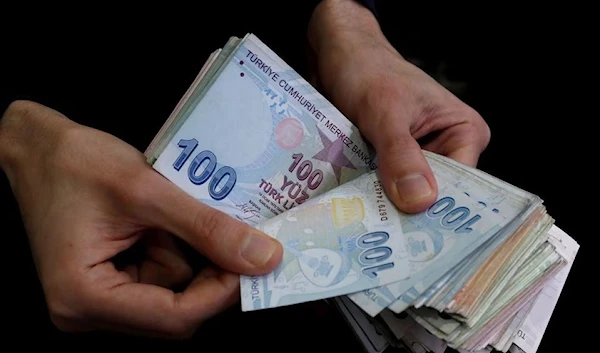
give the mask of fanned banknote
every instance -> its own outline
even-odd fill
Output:
[[[278,307],[334,297],[337,308],[345,315],[352,329],[385,333],[371,342],[357,331],[368,352],[380,352],[386,345],[400,347],[416,352],[441,352],[450,346],[461,352],[520,351],[535,353],[549,319],[560,290],[552,292],[560,275],[563,284],[580,245],[554,225],[554,219],[547,213],[541,198],[488,174],[439,155],[423,151],[439,186],[438,200],[425,212],[410,215],[399,212],[386,196],[377,174],[376,156],[357,128],[316,90],[252,33],[241,38],[233,37],[210,55],[199,73],[144,153],[154,169],[198,200],[252,226],[281,241],[285,257],[275,271],[263,276],[240,278],[243,311]],[[365,317],[356,314],[360,307]]]
[[[517,199],[518,194],[511,194],[509,188],[499,183],[493,184],[479,174],[471,173],[468,168],[452,170],[446,159],[431,153],[425,153],[441,188],[438,201],[422,214],[403,218],[402,226],[404,231],[416,236],[405,236],[411,244],[411,274],[409,278],[386,286],[350,295],[352,300],[371,315],[375,315],[388,306],[398,304],[391,309],[398,313],[405,309],[430,286],[443,277],[448,271],[478,252],[484,250],[488,244],[496,239],[504,240],[520,223],[524,216],[542,202],[534,194]],[[453,195],[445,195],[445,190],[453,190]]]
[[[332,301],[354,333],[363,346],[366,353],[382,353],[389,347],[392,340],[390,334],[386,332],[385,328],[378,326],[374,319],[372,318],[355,305],[346,297],[335,297]]]
[[[535,353],[543,336],[570,270],[572,264],[580,246],[561,229],[553,225],[547,232],[548,238],[555,246],[556,251],[560,253],[568,263],[548,280],[544,281],[537,294],[528,295],[524,306],[502,324],[494,326],[487,333],[489,344],[476,349],[457,348],[458,353],[488,353],[495,351],[518,353]],[[402,347],[409,352],[430,353],[448,352],[449,343],[445,338],[450,333],[460,327],[461,323],[444,314],[439,315],[436,310],[425,307],[419,309],[410,309],[398,314],[387,308],[382,311],[370,321],[379,323],[378,329],[382,334],[389,330],[393,335],[381,335],[387,339],[390,346]],[[372,324],[363,323],[364,321],[359,321],[365,328],[358,329],[359,333],[372,329]],[[365,349],[371,346],[368,341],[364,341]],[[352,327],[355,331],[358,322],[354,322]]]
[[[375,168],[374,155],[359,133],[357,128],[307,82],[255,36],[249,34],[242,39],[232,37],[222,50],[214,53],[146,151],[147,159],[157,171],[202,202],[250,224],[254,225],[303,203],[312,197],[320,194]]]
[[[401,226],[400,214],[392,211],[393,205],[386,195],[375,171],[363,175],[282,214],[262,222],[257,228],[276,239],[284,246],[283,260],[271,274],[260,276],[241,276],[241,294],[242,310],[248,311],[294,304],[347,294],[391,283],[408,277],[408,259],[406,245]]]

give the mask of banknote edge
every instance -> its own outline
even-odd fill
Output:
[[[155,136],[144,152],[144,154],[147,158],[148,163],[152,164],[157,159],[153,158],[153,153],[158,144],[173,123],[185,103],[191,96],[215,60],[222,50],[221,47],[211,53],[206,61],[184,94],[180,99],[165,122],[164,122],[159,131]]]
[[[205,94],[220,76],[226,65],[230,61],[232,57],[249,35],[249,33],[242,39],[232,36],[228,42],[232,40],[239,40],[223,60],[211,76],[206,77],[206,84],[200,91],[196,92],[198,96],[192,97],[194,93],[185,102],[179,111],[172,120],[170,125],[166,129],[163,136],[161,136],[150,156],[147,157],[150,164],[153,165],[169,142],[172,135],[178,131],[185,122],[195,107],[191,105],[193,101],[197,102],[201,101]],[[218,56],[215,57],[215,62],[207,69],[206,74],[209,74],[210,70],[218,59]],[[225,47],[221,50],[220,54],[222,54]],[[203,82],[200,80],[198,84],[199,85]]]

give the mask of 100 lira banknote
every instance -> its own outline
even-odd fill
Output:
[[[369,172],[282,214],[261,223],[257,228],[277,239],[284,247],[283,259],[276,269],[266,276],[241,276],[241,294],[242,310],[248,311],[294,304],[342,295],[380,286],[406,278],[409,274],[408,259],[406,245],[402,232],[400,214],[394,211],[394,206],[385,194],[376,172]]]
[[[146,152],[149,161],[156,170],[198,200],[262,230],[281,241],[285,250],[284,260],[275,272],[259,278],[241,278],[243,309],[250,310],[285,305],[346,294],[372,316],[421,283],[432,283],[507,224],[513,217],[482,207],[481,200],[499,198],[504,190],[488,190],[486,185],[469,174],[453,170],[451,165],[429,154],[428,158],[440,185],[440,199],[428,212],[409,217],[398,212],[385,196],[377,178],[375,156],[354,125],[308,83],[254,35],[248,34],[242,40],[234,37],[221,49],[213,54]],[[463,192],[463,185],[471,185],[470,195],[480,195],[476,199]]]
[[[308,83],[254,35],[250,34],[243,39],[231,41],[211,62],[221,67],[202,70],[208,72],[195,87],[199,91],[186,94],[193,103],[179,104],[190,108],[176,111],[172,131],[160,137],[163,141],[153,142],[152,146],[164,146],[147,152],[153,158],[153,168],[200,201],[254,226],[267,219],[291,209],[320,194],[375,168],[374,153],[362,139],[356,127]]]
[[[501,230],[519,214],[518,209],[506,218],[496,206],[489,207],[481,200],[488,200],[496,196],[474,181],[466,181],[470,191],[465,191],[465,180],[449,172],[444,165],[428,158],[438,185],[438,199],[427,211],[417,214],[406,214],[399,211],[387,197],[376,172],[370,172],[333,189],[304,204],[260,224],[258,228],[281,242],[284,247],[284,260],[271,274],[241,278],[242,310],[255,310],[293,304],[342,295],[346,295],[367,313],[374,316],[396,300],[401,294],[420,282],[431,277],[437,279]]]
[[[513,202],[511,195],[505,189],[478,177],[477,173],[468,173],[466,168],[462,171],[453,171],[446,162],[447,158],[426,152],[426,156],[436,178],[439,190],[438,200],[426,211],[415,215],[402,215],[402,227],[409,249],[410,275],[405,279],[383,286],[352,294],[348,297],[356,304],[373,317],[387,307],[393,308],[392,303],[403,306],[395,312],[400,312],[409,307],[411,302],[446,273],[495,236],[502,234],[510,229],[509,224],[519,224],[520,216],[536,203],[526,202]],[[406,300],[397,300],[403,296],[412,297]]]

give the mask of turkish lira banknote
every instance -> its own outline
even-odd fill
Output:
[[[294,304],[352,293],[388,284],[409,277],[408,255],[399,213],[393,211],[393,205],[384,192],[376,172],[372,171],[348,182],[284,213],[264,221],[256,227],[276,239],[284,246],[283,260],[271,274],[260,276],[241,276],[241,296],[242,310],[247,311]]]
[[[359,131],[340,111],[252,33],[241,38],[231,37],[224,46],[210,55],[198,75],[144,153],[154,169],[198,200],[258,229],[280,241],[284,248],[283,261],[273,272],[263,276],[240,278],[242,309],[246,311],[272,308],[328,298],[344,298],[344,308],[359,307],[368,317],[379,318],[384,312],[404,313],[449,347],[472,351],[493,347],[506,352],[510,348],[534,303],[548,281],[571,261],[548,231],[554,227],[554,220],[546,211],[541,198],[483,172],[430,152],[423,151],[438,183],[439,197],[429,209],[419,214],[404,214],[398,211],[387,197],[378,176],[376,155]]]
[[[568,263],[545,282],[537,293],[528,297],[525,304],[503,325],[498,326],[488,334],[495,337],[487,346],[476,349],[469,349],[459,348],[455,350],[461,353],[489,353],[493,351],[497,352],[526,353],[536,353],[552,315],[579,248],[579,244],[554,224],[548,231],[548,239],[556,245],[557,251],[561,253]],[[424,307],[415,310],[411,309],[400,314],[394,313],[388,307],[372,319],[386,327],[377,326],[382,338],[387,339],[390,346],[401,346],[410,352],[447,352],[448,343],[443,337],[459,327],[461,323],[444,316],[436,315],[437,311]],[[363,332],[374,329],[372,324],[364,320],[359,322],[367,328],[355,329],[356,321],[352,327],[354,331]],[[371,346],[368,340],[361,341],[366,349]],[[386,334],[386,329],[393,333],[392,337]]]
[[[374,154],[362,138],[357,128],[316,90],[255,36],[250,34],[242,39],[232,38],[223,49],[215,53],[185,96],[149,147],[146,152],[149,161],[157,171],[200,201],[254,226],[265,220],[282,213],[320,194],[375,168]]]

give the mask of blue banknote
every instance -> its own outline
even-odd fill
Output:
[[[496,249],[518,228],[527,217],[539,207],[543,207],[541,199],[535,195],[517,188],[512,185],[479,170],[459,165],[453,160],[426,152],[430,158],[430,163],[436,165],[440,163],[439,173],[443,173],[445,178],[452,181],[459,187],[466,191],[466,195],[475,200],[483,207],[491,209],[495,213],[503,217],[505,224],[500,231],[481,244],[466,257],[441,277],[434,272],[401,294],[388,308],[394,312],[398,313],[403,311],[410,306],[420,307],[434,296],[442,303],[436,303],[435,308],[445,308],[455,295],[490,255]]]
[[[205,90],[196,105],[185,109],[190,110],[173,134],[168,135],[169,140],[153,164],[153,168],[198,200],[253,226],[295,207],[320,194],[375,168],[374,153],[361,137],[356,127],[308,83],[254,35],[249,34],[237,44],[225,60],[217,59],[223,65],[217,70],[208,70],[210,82],[197,84]]]
[[[400,222],[400,214],[394,211],[393,203],[388,199],[376,172],[369,172],[280,215],[263,222],[256,227],[277,240],[284,246],[283,260],[273,272],[260,276],[241,276],[241,295],[242,311],[248,311],[283,306],[343,295],[383,285],[407,278],[409,269],[407,249]]]
[[[428,288],[417,286],[422,282],[433,284],[516,218],[523,210],[511,203],[503,206],[516,207],[512,212],[500,212],[501,206],[488,207],[485,201],[496,199],[498,195],[490,190],[486,190],[482,184],[477,182],[472,175],[466,172],[453,171],[446,165],[430,158],[429,162],[439,187],[439,198],[427,211],[414,215],[403,215],[401,223],[409,254],[410,276],[403,280],[388,285],[351,294],[349,298],[370,315],[375,316],[403,295],[410,297],[412,301]],[[478,198],[472,198],[471,194],[478,195]]]

